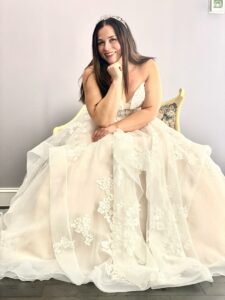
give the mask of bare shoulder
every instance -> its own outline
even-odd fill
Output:
[[[93,66],[88,66],[90,67],[85,68],[82,75],[82,80],[83,84],[86,84],[87,81],[90,76],[93,77],[94,77],[94,71]]]
[[[158,65],[155,60],[156,59],[150,59],[148,60],[144,63],[142,65],[143,71],[145,75],[146,80],[148,80],[150,77],[155,76],[159,74]]]

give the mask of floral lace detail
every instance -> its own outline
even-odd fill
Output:
[[[76,121],[74,119],[74,121],[72,120],[66,127],[70,134],[72,134],[75,132],[79,134],[90,132],[92,128],[92,124],[90,116],[87,111],[83,111]]]
[[[79,143],[79,144],[72,146],[74,147],[69,147],[66,149],[67,155],[70,158],[74,161],[78,159],[82,153],[83,153],[87,146],[86,144]]]
[[[199,164],[201,160],[202,156],[200,156],[198,150],[194,147],[193,143],[189,141],[181,134],[177,132],[174,135],[171,131],[167,133],[171,134],[170,135],[171,143],[173,146],[173,151],[172,149],[173,156],[175,160],[186,160],[189,165],[192,166],[199,165]]]
[[[63,250],[70,249],[74,249],[74,242],[75,244],[74,240],[70,240],[66,237],[62,237],[59,242],[57,242],[53,243],[53,248],[55,253],[58,254],[62,253]]]
[[[77,133],[79,130],[79,133],[87,133],[88,131],[88,130],[84,125],[82,122],[77,122],[72,125],[68,126],[69,132],[71,134],[76,130]]]
[[[162,201],[158,202],[160,198],[155,202],[151,201],[149,221],[150,225],[150,230],[147,234],[147,236],[152,234],[151,232],[152,230],[157,238],[154,246],[162,250],[162,255],[171,256],[185,257],[185,248],[189,251],[193,250],[193,245],[191,243],[191,238],[187,227],[188,207],[180,196],[180,192],[177,187],[175,182],[171,181],[165,185],[163,190]],[[149,239],[147,237],[147,243],[151,246]],[[171,173],[172,179],[173,177],[173,173]]]
[[[183,247],[180,242],[176,243],[173,242],[173,238],[172,236],[168,236],[167,239],[165,239],[163,243],[164,245],[164,250],[168,255],[172,255],[171,254],[176,256],[183,257],[184,257],[184,252]]]
[[[112,243],[111,245],[112,241],[110,240],[103,240],[105,241],[101,241],[101,250],[106,253],[110,255],[112,254]]]
[[[129,281],[125,279],[125,274],[121,272],[121,269],[118,273],[117,269],[116,269],[114,264],[112,263],[107,262],[105,265],[105,269],[107,274],[111,277],[112,280],[118,281],[126,283],[129,283]]]
[[[114,164],[113,168],[117,175],[114,178],[114,183],[119,186],[121,185],[121,182],[124,175],[122,173],[121,166],[119,165],[127,164],[133,168],[140,170],[145,170],[149,168],[149,163],[151,159],[151,155],[152,151],[150,141],[148,147],[145,147],[143,151],[142,146],[136,143],[132,134],[128,134],[119,129],[114,132],[114,143],[116,146],[114,148],[114,157],[120,162],[115,164]],[[123,146],[118,146],[118,145],[122,145]],[[122,161],[121,159],[122,156]]]
[[[165,226],[163,222],[163,219],[165,214],[163,210],[157,207],[153,209],[152,216],[150,221],[150,225],[151,229],[156,230],[160,230],[158,231],[165,230]]]
[[[132,162],[133,161],[134,166],[139,170],[146,170],[149,166],[149,164],[148,163],[151,158],[151,155],[152,151],[150,150],[134,150],[136,151],[132,151],[129,158]]]
[[[94,238],[94,236],[92,232],[91,231],[91,217],[87,215],[80,217],[75,218],[73,222],[71,224],[71,228],[73,228],[76,233],[81,233],[84,239],[84,243],[89,246],[90,246]]]
[[[139,218],[140,210],[141,210],[139,202],[135,201],[131,206],[126,209],[124,221],[125,229],[124,227],[122,231],[120,227],[121,226],[117,227],[118,228],[117,235],[119,239],[123,239],[124,238],[126,242],[124,245],[128,255],[133,256],[134,255],[137,244],[139,237],[134,235],[135,230],[136,232],[136,228],[140,226],[140,222]],[[119,205],[121,206],[121,202]]]
[[[189,210],[187,206],[181,206],[177,205],[176,208],[177,214],[181,217],[186,219],[188,216]]]
[[[103,190],[105,195],[103,199],[99,201],[99,205],[97,210],[100,214],[104,215],[103,216],[107,221],[110,225],[112,222],[112,217],[113,213],[112,208],[113,196],[112,192],[113,188],[113,182],[112,175],[109,177],[97,180],[97,183],[100,189]]]

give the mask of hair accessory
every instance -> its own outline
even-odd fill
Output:
[[[122,18],[118,16],[108,15],[103,15],[100,19],[99,21],[107,20],[107,19],[111,18],[115,19],[120,22],[127,28],[127,24],[126,23]]]

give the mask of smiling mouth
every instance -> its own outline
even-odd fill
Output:
[[[105,55],[104,53],[105,57],[110,57],[114,55],[116,53],[114,52],[106,54]]]

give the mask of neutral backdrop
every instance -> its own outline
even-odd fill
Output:
[[[177,95],[179,88],[183,87],[185,91],[185,99],[181,115],[181,130],[186,137],[197,143],[210,145],[212,149],[212,157],[225,173],[225,120],[225,14],[209,14],[209,2],[205,0],[137,0],[122,1],[84,0],[0,0],[0,188],[19,187],[22,182],[26,172],[26,152],[51,135],[54,127],[70,120],[79,109],[79,78],[84,68],[89,62],[91,58],[91,38],[93,29],[100,16],[107,14],[119,15],[125,19],[130,27],[136,40],[139,52],[149,56],[156,56],[161,75],[163,90],[163,99],[166,100]]]

